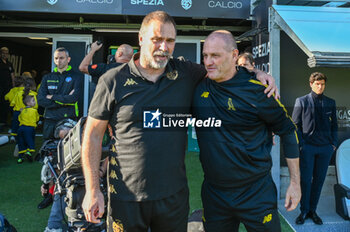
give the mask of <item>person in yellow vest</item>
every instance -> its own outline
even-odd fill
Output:
[[[24,80],[23,76],[16,76],[14,80],[15,85],[5,96],[5,100],[9,102],[9,104],[12,102],[16,95],[19,91],[23,91],[24,87]],[[15,140],[15,136],[17,136],[17,132],[19,125],[18,120],[18,116],[20,112],[21,111],[13,111],[12,115],[11,130],[9,133],[11,134],[11,140]]]
[[[13,127],[11,134],[12,133],[16,140],[16,144],[14,154],[15,157],[19,156],[18,155],[18,144],[17,137],[19,125],[18,116],[20,114],[21,110],[25,108],[25,106],[23,102],[23,96],[25,92],[28,92],[28,94],[34,97],[36,102],[35,108],[37,109],[38,107],[36,96],[37,96],[37,92],[35,92],[36,88],[36,85],[34,79],[27,77],[28,78],[24,78],[24,87],[23,89],[19,89],[13,98],[10,104],[11,107],[13,107],[13,115],[14,113],[12,125],[13,123]],[[21,77],[24,77],[23,73]]]
[[[35,106],[37,106],[35,96],[29,94],[29,91],[25,91],[23,97],[23,103],[25,104],[25,108],[21,110],[21,112],[18,118],[20,125],[18,130],[18,134],[17,138],[18,140],[19,156],[17,163],[22,163],[25,155],[29,162],[32,162],[32,155],[35,151],[35,129],[37,125],[37,121],[39,120],[39,115]]]

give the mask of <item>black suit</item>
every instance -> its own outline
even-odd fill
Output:
[[[322,188],[326,175],[329,163],[337,143],[337,128],[336,105],[334,100],[323,95],[319,96],[312,92],[311,93],[296,99],[292,117],[294,122],[298,127],[298,132],[301,152],[300,157],[301,185],[302,192],[301,207],[302,213],[314,212],[317,206]]]

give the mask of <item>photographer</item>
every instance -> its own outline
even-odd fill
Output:
[[[45,206],[46,208],[50,204],[48,199],[53,199],[53,203],[48,221],[47,227],[46,227],[44,232],[62,232],[64,227],[62,222],[64,219],[64,210],[66,206],[64,199],[65,195],[62,195],[56,192],[57,190],[53,180],[51,180],[49,184],[43,184],[41,187],[41,192],[43,196],[47,196],[38,206],[38,208]],[[63,139],[74,126],[75,126],[76,122],[70,119],[66,119],[57,123],[56,128],[53,136],[57,139]],[[55,188],[53,196],[48,192],[48,186]],[[55,168],[56,173],[59,173],[59,169]]]

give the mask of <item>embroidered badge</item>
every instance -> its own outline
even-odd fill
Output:
[[[171,72],[168,72],[166,75],[166,77],[170,80],[176,80],[178,77],[178,72],[179,71],[175,70]]]
[[[113,228],[113,232],[124,232],[123,224],[122,224],[120,220],[113,221],[113,225],[112,223]]]
[[[236,111],[236,110],[232,102],[232,99],[230,98],[228,98],[228,110],[231,110]]]

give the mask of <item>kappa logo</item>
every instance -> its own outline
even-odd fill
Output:
[[[131,85],[137,85],[138,83],[131,78],[128,78],[125,83],[124,86]]]
[[[209,92],[203,92],[201,96],[201,97],[206,98],[208,98],[209,94]]]
[[[47,0],[47,2],[51,5],[53,5],[57,3],[59,1],[57,0]]]
[[[192,5],[192,0],[181,0],[181,6],[186,10],[190,9]]]
[[[228,110],[231,110],[236,111],[236,110],[232,102],[232,99],[230,98],[228,98]]]
[[[263,225],[264,224],[271,221],[272,219],[272,214],[269,214],[265,216],[263,221]]]

